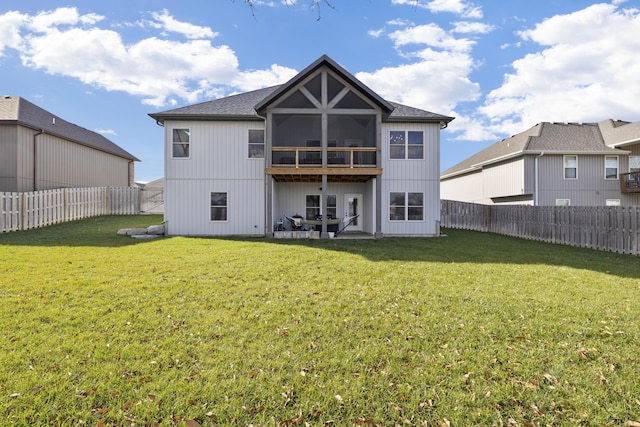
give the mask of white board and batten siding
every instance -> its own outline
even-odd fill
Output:
[[[165,125],[165,216],[165,224],[168,235],[265,235],[265,216],[264,159],[248,159],[248,130],[253,129],[264,129],[263,121],[231,122],[218,122],[215,127],[205,121],[174,121],[166,120]],[[172,159],[172,129],[190,129],[189,158]],[[212,192],[227,192],[227,221],[211,221],[210,201]]]
[[[306,195],[313,195],[322,196],[321,183],[291,183],[283,182],[274,184],[273,196],[274,222],[282,221],[286,225],[286,216],[300,215],[304,218],[306,211]],[[374,204],[373,184],[371,180],[364,183],[328,183],[327,195],[336,195],[336,216],[344,219],[346,215],[345,195],[357,194],[362,196],[359,221],[362,223],[364,232],[372,234],[375,232],[374,217],[373,213],[375,209]]]
[[[381,162],[383,170],[383,174],[380,180],[381,232],[386,236],[431,236],[439,234],[440,209],[440,180],[439,176],[440,162],[440,126],[436,123],[417,124],[413,123],[391,123],[382,125],[382,133]],[[390,131],[422,131],[424,136],[424,158],[420,160],[402,160],[390,159],[389,150],[389,143]],[[390,207],[390,196],[391,192],[422,192],[424,199],[424,219],[420,221],[391,221],[389,217]]]

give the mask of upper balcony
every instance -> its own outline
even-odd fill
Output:
[[[620,174],[620,184],[622,193],[640,193],[640,172],[631,172],[629,173],[624,173]]]
[[[361,182],[382,174],[382,169],[377,166],[377,149],[373,147],[328,147],[327,152],[326,166],[323,168],[322,149],[318,147],[272,147],[272,166],[266,169],[267,174],[272,175],[279,181],[300,181],[315,182],[320,180],[322,175],[327,175],[330,181],[337,182],[341,181],[348,182]]]

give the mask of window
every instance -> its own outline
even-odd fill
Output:
[[[640,172],[640,156],[629,156],[629,172]]]
[[[305,219],[309,220],[313,220],[321,215],[321,195],[307,195],[306,200]],[[336,218],[337,210],[336,202],[337,198],[336,195],[327,195],[327,216],[331,219]]]
[[[422,131],[390,131],[389,141],[390,159],[424,159],[424,136]]]
[[[264,158],[264,130],[248,130],[248,158]]]
[[[227,192],[211,192],[210,219],[212,221],[227,221]]]
[[[417,192],[390,192],[390,198],[389,221],[422,221],[424,218],[424,210],[423,193]]]
[[[618,156],[605,156],[605,179],[610,179],[614,180],[618,179]]]
[[[564,179],[577,179],[577,155],[564,155]]]
[[[556,199],[556,206],[570,206],[570,199]]]
[[[188,129],[173,129],[172,134],[172,158],[189,158],[190,130]]]
[[[620,206],[620,199],[606,199],[606,206]]]

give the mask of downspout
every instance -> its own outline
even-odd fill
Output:
[[[32,170],[33,176],[33,190],[31,191],[37,191],[37,137],[40,135],[44,134],[46,132],[42,129],[41,128],[33,137],[33,172]]]
[[[534,169],[535,179],[534,177],[535,183],[535,191],[534,202],[534,206],[538,206],[539,204],[539,192],[538,194],[539,186],[539,177],[538,162],[539,158],[543,157],[545,153],[542,151],[535,159]]]

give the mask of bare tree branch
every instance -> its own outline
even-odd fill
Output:
[[[310,9],[317,11],[317,16],[316,20],[319,21],[321,18],[321,10],[323,5],[330,8],[334,10],[336,9],[334,5],[328,0],[310,0]],[[256,17],[256,7],[255,0],[242,0],[250,9],[252,16]],[[285,4],[293,4],[296,2],[285,0]],[[235,2],[235,0],[230,1]]]

